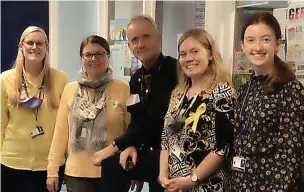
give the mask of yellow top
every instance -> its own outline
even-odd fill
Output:
[[[54,136],[51,147],[48,160],[49,162],[47,170],[48,174],[48,177],[58,177],[58,172],[59,166],[63,164],[66,155],[66,163],[65,174],[70,176],[79,177],[97,178],[101,176],[101,168],[93,165],[93,159],[94,151],[83,150],[75,152],[71,149],[69,133],[70,133],[69,120],[69,110],[75,95],[75,92],[78,87],[78,82],[71,82],[65,87],[59,109]],[[106,92],[110,99],[106,101],[105,123],[106,127],[107,143],[111,143],[115,138],[125,133],[130,120],[130,116],[126,108],[126,102],[129,96],[129,85],[124,81],[118,80],[114,80],[108,84],[106,88]],[[90,89],[89,93],[90,97],[94,94],[94,90]]]
[[[38,112],[37,121],[32,110],[19,106],[13,106],[7,97],[14,93],[16,72],[15,68],[4,72],[0,75],[1,91],[1,163],[6,166],[16,169],[27,170],[46,170],[47,166],[47,159],[53,135],[58,108],[57,110],[48,105],[47,99],[45,94],[43,102]],[[50,69],[51,85],[56,85],[54,88],[54,96],[59,99],[68,80],[67,76],[62,72],[55,69]],[[34,95],[41,86],[43,77],[43,71],[36,79],[30,78],[30,74],[25,73],[25,80],[30,96]],[[35,129],[37,125],[42,126],[44,131],[44,134],[34,138],[30,137],[30,133]]]

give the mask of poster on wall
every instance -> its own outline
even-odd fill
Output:
[[[195,28],[202,28],[202,30],[205,26],[205,1],[196,1],[195,4]]]
[[[234,62],[233,69],[234,73],[249,73],[249,69],[250,65],[249,61],[247,60],[245,54],[242,52],[235,52],[234,57]]]
[[[240,89],[239,88],[250,80],[250,73],[235,73],[237,74],[233,74],[232,79],[233,85],[236,90]]]
[[[128,19],[115,19],[110,21],[110,45],[119,44],[123,44],[127,41],[126,32],[126,27],[128,23]]]
[[[110,40],[110,44],[112,64],[115,76],[117,78],[129,81],[131,74],[132,76],[135,72],[137,70],[142,66],[141,62],[137,59],[135,57],[131,52],[128,47],[128,45],[126,33],[126,27],[128,23],[129,19],[116,19],[110,21],[110,35],[109,33]]]
[[[232,78],[233,84],[236,90],[238,89],[247,82],[250,78],[250,64],[248,60],[246,58],[243,52],[235,52],[234,55],[233,69],[233,73]]]
[[[288,19],[287,28],[287,56],[286,61],[294,66],[297,78],[303,83],[304,81],[304,3],[299,4],[291,5],[288,7],[287,14],[287,21]]]
[[[274,9],[273,11],[273,15],[277,20],[279,22],[282,34],[281,39],[284,40],[285,40],[285,35],[286,37],[285,33],[287,22],[287,8],[277,8],[279,9]]]
[[[278,21],[279,22],[282,34],[281,39],[281,46],[277,54],[279,58],[283,61],[286,61],[287,48],[286,47],[286,29],[288,21],[287,20],[287,8],[278,8],[273,10],[273,15]]]

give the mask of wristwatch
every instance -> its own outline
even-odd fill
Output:
[[[196,174],[192,172],[190,176],[191,181],[197,183],[198,183],[199,179],[198,181],[198,178]]]
[[[114,142],[113,140],[112,145],[116,150],[116,154],[117,153],[121,152],[117,145],[116,144],[115,140]]]

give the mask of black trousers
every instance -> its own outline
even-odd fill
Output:
[[[38,171],[20,170],[14,169],[1,164],[1,191],[4,192],[47,192],[46,184],[47,176],[47,171]],[[60,166],[59,176],[60,174],[59,181],[59,191],[60,191],[63,181],[63,176],[64,166],[62,166],[61,168]]]
[[[139,180],[144,181],[149,183],[149,192],[163,192],[164,190],[158,182],[157,178],[159,174],[159,166],[160,150],[147,150],[138,152],[137,162],[135,167],[131,171],[126,171],[119,165],[120,154],[117,154],[103,161],[102,163],[101,192],[123,192],[128,191],[129,185],[128,185],[130,180]]]
[[[74,177],[66,175],[64,176],[66,182],[67,192],[101,192],[101,183],[100,178],[92,178]]]

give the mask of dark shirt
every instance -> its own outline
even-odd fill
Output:
[[[267,76],[253,76],[250,82],[245,85],[240,89],[236,111],[234,137],[234,141],[235,155],[243,157],[247,160],[245,172],[236,171],[232,171],[232,175],[230,178],[232,191],[242,192],[243,191],[280,191],[284,192],[290,191],[295,192],[299,191],[301,168],[303,165],[304,154],[303,150],[304,142],[304,87],[299,81],[293,80],[285,84],[283,88],[273,92],[267,93],[262,89],[267,82]]]
[[[149,148],[160,149],[161,135],[164,124],[164,117],[167,111],[172,90],[175,88],[177,81],[176,68],[177,60],[171,57],[160,54],[160,55],[157,61],[150,70],[147,70],[143,67],[136,71],[130,80],[130,89],[131,95],[138,94],[140,99],[140,102],[133,105],[127,106],[128,111],[131,115],[131,120],[126,133],[122,136],[116,139],[115,140],[117,146],[121,151],[130,146],[134,146],[138,148]]]

